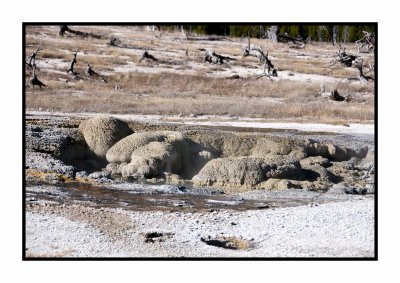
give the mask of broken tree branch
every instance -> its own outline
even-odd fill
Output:
[[[305,47],[305,43],[299,34],[296,38],[290,36],[286,33],[283,34],[279,34],[278,33],[277,38],[279,42],[286,42],[290,44],[290,48],[292,48],[301,49]]]
[[[348,67],[351,67],[353,63],[353,61],[360,57],[357,57],[359,56],[347,54],[344,47],[340,46],[339,45],[339,50],[336,54],[334,59],[330,62],[330,66],[332,66],[336,64],[336,63],[340,63]]]
[[[36,50],[37,51],[35,51],[31,54],[28,62],[26,62],[27,66],[31,68],[35,66],[36,66],[36,62],[35,60],[37,53],[41,50],[41,46],[39,45]]]

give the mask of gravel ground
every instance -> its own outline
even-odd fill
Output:
[[[26,256],[31,257],[206,257],[374,257],[374,198],[360,197],[356,199],[309,206],[291,207],[266,210],[251,210],[240,212],[224,210],[211,212],[190,213],[186,212],[138,212],[119,209],[97,209],[78,204],[68,206],[42,201],[34,206],[28,206],[26,216]],[[233,238],[249,244],[242,249],[233,250],[206,244],[202,239],[213,239],[219,237]],[[145,233],[159,233],[158,237],[148,238]]]

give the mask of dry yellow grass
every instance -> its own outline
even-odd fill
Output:
[[[181,33],[167,32],[147,32],[141,27],[102,27],[70,27],[79,30],[104,35],[102,39],[89,38],[85,39],[71,35],[59,38],[57,27],[27,27],[26,42],[26,58],[39,44],[44,48],[38,53],[37,60],[39,69],[36,75],[49,87],[41,89],[26,88],[26,109],[44,109],[52,111],[163,114],[213,114],[301,120],[308,121],[329,121],[333,123],[369,121],[374,119],[374,83],[348,83],[343,78],[356,77],[359,72],[353,68],[343,68],[340,64],[330,68],[329,63],[339,47],[328,44],[310,44],[301,50],[294,50],[282,43],[270,43],[265,40],[252,39],[252,44],[263,45],[279,71],[326,76],[335,79],[322,83],[328,92],[338,88],[339,94],[350,95],[352,99],[349,103],[332,102],[317,96],[322,81],[281,80],[273,81],[266,78],[257,79],[244,75],[248,79],[230,80],[222,76],[238,69],[249,70],[255,74],[262,70],[256,58],[241,58],[241,49],[248,43],[235,37],[227,41],[199,41],[183,40]],[[238,59],[225,65],[214,65],[203,63],[202,54],[198,49],[203,47],[213,49],[219,53]],[[79,51],[75,68],[81,77],[77,79],[65,72],[75,50]],[[99,73],[105,77],[107,83],[85,77],[85,72],[88,62]],[[159,63],[143,62],[138,65],[138,60],[144,48],[164,62]],[[117,37],[130,48],[109,47],[108,40],[117,32]],[[354,45],[346,45],[348,52],[355,53]],[[364,55],[367,62],[373,62],[373,55]],[[25,81],[28,85],[31,71],[27,70]],[[184,56],[186,47],[189,51],[189,57]]]

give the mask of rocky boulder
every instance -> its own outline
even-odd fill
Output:
[[[154,132],[149,132],[135,133],[128,136],[122,139],[115,144],[107,151],[106,156],[107,161],[111,163],[118,163],[131,162],[132,153],[136,150],[152,142],[178,142],[183,141],[183,137],[182,133],[173,131],[158,131]]]
[[[114,117],[98,116],[84,121],[79,125],[79,129],[82,133],[86,142],[92,152],[93,151],[99,158],[105,158],[108,150],[117,142],[123,138],[133,133],[133,132],[129,127],[127,123]]]
[[[245,157],[219,158],[209,161],[201,170],[197,175],[192,178],[193,182],[197,185],[202,186],[211,186],[211,185],[224,187],[229,186],[244,187],[246,188],[254,186],[270,178],[281,179],[300,179],[302,175],[300,164],[297,160],[287,157],[271,157],[267,158],[256,156],[249,156]]]
[[[321,156],[329,159],[335,161],[343,161],[350,160],[352,157],[363,158],[367,155],[369,147],[365,146],[356,150],[342,146],[335,145],[330,143],[322,143],[309,139],[305,144],[305,150],[308,156]]]
[[[166,142],[150,142],[150,143],[135,150],[132,154],[130,163],[121,168],[121,173],[123,177],[132,177],[136,179],[145,178],[150,178],[155,177],[164,172],[173,173],[178,173],[182,166],[181,156],[180,155],[174,146]]]

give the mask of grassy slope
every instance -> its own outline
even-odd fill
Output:
[[[44,89],[34,89],[28,85],[26,92],[26,109],[42,109],[54,111],[75,112],[139,113],[148,114],[214,114],[300,120],[318,122],[364,122],[374,119],[374,83],[347,82],[343,79],[357,76],[357,70],[340,66],[329,67],[329,63],[338,48],[328,44],[312,44],[301,50],[290,49],[286,44],[279,43],[273,44],[263,40],[253,39],[251,44],[262,44],[281,74],[286,72],[294,78],[301,74],[314,74],[337,80],[323,82],[314,78],[297,81],[286,79],[272,81],[266,78],[235,80],[225,79],[233,74],[238,74],[242,77],[254,76],[261,72],[260,66],[255,58],[241,58],[242,47],[247,44],[236,37],[218,41],[191,41],[183,39],[181,33],[161,32],[149,32],[140,27],[71,27],[76,29],[105,35],[103,39],[83,38],[68,35],[63,38],[58,37],[57,27],[27,27],[26,42],[26,58],[40,43],[43,48],[37,56],[38,69],[37,76],[49,86]],[[202,61],[202,52],[197,48],[212,48],[218,53],[235,57],[238,61],[232,61],[222,65],[210,65]],[[329,92],[335,88],[343,95],[350,94],[353,99],[350,103],[331,102],[321,97],[316,97],[322,83]],[[84,78],[76,80],[65,72],[75,50],[79,51],[75,69]],[[90,79],[84,76],[87,62],[106,78],[107,83],[103,83],[96,79]],[[137,63],[144,48],[164,62],[159,64],[146,62]],[[108,42],[113,34],[131,48],[109,47]],[[356,54],[355,45],[346,45],[348,53]],[[373,64],[373,55],[362,54],[366,61]],[[28,69],[25,82],[29,81],[30,73]],[[189,50],[189,56],[185,56],[185,49]]]

